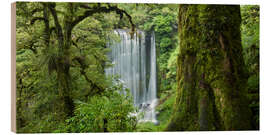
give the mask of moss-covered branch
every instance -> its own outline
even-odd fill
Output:
[[[100,4],[96,5],[98,6],[90,7],[86,6],[88,5],[82,4],[81,6],[82,8],[86,8],[87,9],[84,13],[83,15],[77,17],[72,23],[72,27],[74,27],[80,22],[86,18],[93,15],[93,14],[98,13],[106,13],[115,12],[120,15],[120,19],[122,19],[123,15],[127,16],[130,23],[132,27],[132,31],[136,30],[135,29],[135,25],[132,20],[132,17],[124,10],[120,9],[116,6],[111,6],[109,3],[107,7],[105,6],[100,6]]]

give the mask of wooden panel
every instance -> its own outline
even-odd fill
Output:
[[[16,3],[12,3],[11,6],[11,130],[14,132],[16,132]]]

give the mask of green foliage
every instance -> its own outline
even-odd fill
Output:
[[[111,86],[111,81],[104,75],[104,70],[108,61],[106,55],[109,49],[105,48],[109,38],[113,37],[111,31],[119,17],[112,13],[108,14],[98,13],[82,21],[74,27],[71,34],[72,42],[71,46],[66,51],[64,57],[61,49],[59,39],[55,29],[55,24],[51,12],[48,15],[50,30],[49,43],[47,39],[45,23],[42,19],[33,21],[35,17],[40,18],[44,15],[47,3],[33,2],[17,2],[16,17],[16,54],[17,104],[17,132],[21,133],[24,132],[32,133],[41,132],[51,132],[58,129],[59,125],[64,125],[63,101],[62,94],[69,95],[72,101],[79,100],[86,103],[90,97],[103,91],[97,87],[105,89]],[[64,3],[56,3],[56,10],[60,25],[64,24],[64,18],[68,16],[68,4]],[[69,66],[70,73],[64,78],[59,78],[58,73],[64,71],[57,68],[64,64]],[[70,87],[68,92],[61,92],[61,84],[67,80],[70,81]],[[74,3],[74,11],[81,15],[83,14],[83,10],[79,9],[79,3]],[[87,4],[91,7],[98,4]],[[63,56],[66,61],[61,60]]]
[[[156,16],[153,20],[154,25],[155,25],[154,27],[155,31],[159,33],[159,34],[170,33],[172,30],[171,24],[174,20],[175,18],[172,17],[174,16],[167,16],[160,15]]]
[[[107,127],[107,131],[130,131],[134,130],[136,122],[133,117],[128,116],[132,110],[130,102],[122,96],[112,91],[120,88],[110,88],[112,82],[104,75],[104,68],[111,66],[106,56],[107,52],[110,51],[106,46],[109,38],[116,38],[111,31],[116,28],[130,28],[127,18],[119,19],[119,15],[112,13],[107,14],[99,13],[93,15],[85,19],[73,28],[71,35],[72,43],[66,53],[65,59],[70,60],[70,73],[71,87],[70,94],[73,101],[76,101],[75,106],[74,116],[65,121],[63,119],[61,96],[59,90],[61,87],[57,78],[59,58],[63,55],[59,46],[59,42],[57,33],[54,29],[56,26],[52,15],[49,11],[48,18],[49,24],[51,28],[49,46],[47,46],[46,28],[42,20],[30,21],[35,17],[43,17],[45,4],[37,2],[17,2],[17,30],[16,42],[17,44],[17,82],[22,82],[17,84],[18,93],[17,108],[18,128],[18,132],[85,132],[104,131],[104,119],[108,120]],[[154,31],[156,35],[157,52],[160,52],[158,60],[163,78],[166,78],[166,73],[169,69],[167,64],[170,54],[176,45],[177,19],[177,6],[173,5],[154,5],[144,4],[140,5],[134,4],[110,4],[113,6],[118,6],[131,15],[134,22],[138,28],[148,32]],[[56,10],[60,25],[65,24],[65,19],[71,16],[75,17],[84,14],[84,10],[75,2],[73,9],[74,14],[68,10],[66,3],[56,3]],[[98,89],[89,83],[89,80],[97,86],[108,90],[99,93]],[[162,80],[163,87],[171,88],[170,81]],[[86,4],[91,7],[97,6],[97,4]],[[66,81],[63,77],[60,82]],[[107,4],[101,4],[101,6],[107,6]]]
[[[158,125],[157,127],[154,123],[150,122],[145,122],[143,123],[139,123],[136,129],[136,132],[153,132],[162,131],[162,130]]]
[[[244,58],[246,66],[249,76],[247,84],[248,95],[249,101],[250,99],[249,106],[252,111],[253,119],[254,122],[252,124],[255,129],[259,129],[259,45],[259,31],[260,17],[259,19],[260,13],[260,9],[258,5],[247,5],[245,6],[241,6],[241,14],[242,20],[241,29],[242,43],[244,51]]]
[[[129,93],[129,90],[124,88],[122,84],[120,85],[116,85],[111,87],[107,89],[100,95],[96,95],[90,98],[85,102],[80,101],[76,101],[77,107],[76,106],[75,116],[72,117],[66,120],[66,125],[63,130],[58,130],[54,132],[105,132],[103,131],[110,132],[129,132],[134,130],[136,126],[137,120],[135,116],[131,116],[130,114],[135,112],[135,108],[133,106],[132,100]]]
[[[27,50],[22,50],[17,52],[16,60],[17,90],[17,122],[18,132],[49,132],[55,129],[55,124],[59,123],[59,119],[61,116],[59,105],[59,98],[56,91],[57,87],[55,76],[48,77],[48,72],[45,67],[41,68],[42,69],[37,69],[38,63],[37,59],[31,51]],[[17,53],[21,51],[23,53]]]
[[[242,38],[242,42],[244,50],[244,54],[245,62],[248,67],[248,70],[250,74],[258,74],[259,70],[259,23],[260,25],[259,16],[260,16],[259,11],[259,6],[255,5],[251,5],[253,6],[242,6],[241,9],[242,23],[241,28]]]
[[[175,91],[176,93],[176,83],[172,90],[168,91],[167,93],[163,93],[161,96],[160,101],[163,101],[163,103],[161,103],[156,109],[158,113],[159,111],[158,118],[158,119],[160,123],[160,128],[161,126],[163,131],[164,129],[167,125],[169,121],[168,116],[171,116],[173,113],[173,107],[175,100],[176,96]]]
[[[17,130],[19,133],[54,132],[104,132],[104,130],[111,132],[148,131],[162,131],[168,123],[169,118],[172,114],[172,108],[175,100],[177,59],[179,52],[179,41],[177,31],[178,22],[177,17],[178,5],[156,4],[111,4],[111,6],[117,6],[130,14],[137,28],[149,32],[155,31],[156,46],[157,50],[158,78],[160,87],[158,93],[161,103],[157,106],[159,125],[155,125],[152,123],[138,123],[135,117],[130,114],[135,111],[128,90],[124,89],[122,85],[112,85],[111,79],[106,77],[103,70],[111,65],[106,56],[110,50],[105,46],[110,40],[119,38],[111,32],[117,28],[130,29],[130,24],[126,17],[121,18],[115,12],[107,13],[96,13],[77,24],[71,31],[71,43],[63,56],[59,42],[57,32],[55,29],[56,25],[51,12],[48,12],[48,18],[50,29],[49,42],[47,42],[46,25],[42,19],[32,20],[36,18],[44,17],[46,10],[46,4],[38,2],[17,2],[16,17],[16,51],[17,115]],[[250,103],[250,107],[253,111],[255,126],[259,124],[259,6],[241,6],[242,23],[241,28],[245,63],[249,74],[248,83],[248,88]],[[83,5],[75,2],[71,12],[68,3],[57,3],[55,8],[59,21],[64,31],[68,23],[64,22],[70,17],[74,20],[76,16],[83,15],[86,10],[84,6],[91,8],[98,6],[98,4],[94,3]],[[63,106],[60,89],[61,89],[61,82],[65,82],[66,80],[70,80],[70,91],[67,92],[75,104],[74,116],[64,119]],[[57,67],[64,64],[70,65],[68,77],[62,80],[58,78],[58,73],[61,72]],[[99,5],[108,7],[108,4],[104,3]],[[58,60],[62,57],[64,57],[65,62]],[[203,34],[202,39],[207,40]],[[204,54],[198,54],[199,57]]]
[[[160,42],[160,49],[161,47],[160,51],[161,53],[165,53],[165,52],[169,51],[170,47],[169,49],[170,46],[168,45],[171,45],[171,39],[169,38],[162,38]]]
[[[168,65],[167,67],[168,71],[166,75],[166,78],[170,79],[171,84],[172,86],[175,82],[176,84],[176,71],[177,63],[177,59],[179,52],[179,46],[177,46],[175,50],[172,52],[168,61]]]

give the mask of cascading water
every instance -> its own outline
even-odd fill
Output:
[[[120,36],[121,42],[115,42],[109,46],[112,50],[108,55],[114,65],[115,66],[105,69],[106,75],[119,75],[121,80],[127,88],[129,88],[134,99],[134,105],[139,108],[139,112],[143,112],[144,117],[139,120],[143,122],[149,121],[152,122],[157,123],[155,111],[155,107],[157,103],[156,93],[157,89],[156,66],[156,58],[155,41],[155,37],[154,33],[146,34],[142,31],[137,31],[132,39],[127,30],[118,29],[118,30],[113,31]]]

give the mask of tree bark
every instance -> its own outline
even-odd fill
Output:
[[[61,26],[59,21],[58,18],[57,13],[55,9],[55,3],[50,3],[49,6],[50,11],[53,17],[54,22],[55,26],[58,43],[58,52],[56,60],[56,70],[57,74],[58,86],[59,94],[62,102],[64,117],[63,115],[63,120],[64,120],[68,117],[69,117],[73,116],[74,106],[73,100],[71,96],[72,90],[72,85],[70,73],[71,56],[69,50],[72,43],[71,36],[71,32],[72,30],[71,25],[73,14],[73,4],[71,3],[67,3],[66,8],[66,14],[64,15],[64,19],[63,26]]]
[[[250,112],[246,95],[247,93],[245,86],[247,79],[246,73],[244,67],[244,62],[242,52],[240,29],[241,18],[240,13],[240,6],[232,5],[179,5],[179,32],[180,46],[177,65],[177,81],[178,85],[177,96],[173,115],[170,122],[165,130],[171,131],[186,130],[244,130],[251,129]]]

